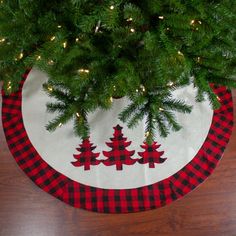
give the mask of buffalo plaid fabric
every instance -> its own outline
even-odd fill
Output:
[[[132,189],[124,189],[118,190],[97,188],[81,184],[72,180],[56,171],[43,160],[32,145],[25,130],[22,118],[21,107],[21,91],[24,80],[27,74],[22,81],[21,89],[16,93],[9,96],[3,95],[2,119],[6,138],[9,148],[13,156],[20,167],[40,188],[61,200],[75,207],[81,208],[93,211],[107,213],[123,213],[134,212],[152,209],[163,206],[175,200],[180,198],[192,190],[206,179],[212,172],[216,166],[229,140],[232,131],[233,121],[233,107],[231,93],[224,87],[214,87],[214,90],[221,100],[222,106],[219,110],[215,111],[209,133],[204,143],[199,151],[192,161],[174,175],[164,180],[151,185]]]
[[[145,142],[143,143],[145,144],[140,146],[146,151],[142,152],[139,152],[138,155],[142,157],[142,158],[137,161],[141,164],[145,164],[147,163],[149,164],[149,168],[155,168],[155,163],[163,163],[168,158],[161,158],[161,157],[164,153],[164,151],[157,151],[157,149],[162,145],[158,145],[157,142],[154,142],[154,143],[150,145]]]
[[[116,169],[118,170],[122,170],[123,168],[123,164],[128,165],[132,165],[138,160],[136,159],[132,159],[131,156],[133,156],[135,152],[135,150],[129,151],[125,148],[131,145],[131,141],[127,142],[127,138],[123,137],[122,129],[124,129],[119,125],[118,125],[113,129],[115,130],[113,139],[112,137],[111,139],[111,143],[106,142],[106,145],[113,149],[110,151],[103,151],[104,156],[108,157],[108,159],[103,161],[103,164],[107,166],[116,165]]]
[[[85,139],[80,146],[80,148],[77,148],[77,152],[78,151],[81,153],[77,155],[74,155],[74,158],[78,160],[74,162],[72,162],[73,165],[77,167],[84,166],[84,170],[90,170],[90,166],[93,165],[99,165],[101,161],[96,159],[98,156],[99,158],[100,153],[94,153],[93,151],[96,147],[97,146],[93,146],[89,139]]]

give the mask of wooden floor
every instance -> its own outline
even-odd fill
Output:
[[[140,213],[115,215],[93,213],[78,209],[75,209],[55,199],[34,185],[17,166],[8,150],[1,126],[0,128],[0,236],[68,236],[72,235],[87,236],[130,236],[143,236],[141,235],[155,236],[159,235],[166,236],[236,236],[236,128],[226,151],[224,157],[215,171],[201,186],[180,200],[160,209]],[[233,96],[236,105],[236,91]]]

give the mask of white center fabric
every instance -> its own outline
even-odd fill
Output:
[[[171,176],[180,170],[192,160],[200,149],[206,138],[212,122],[213,112],[208,102],[196,103],[195,100],[196,90],[191,86],[176,90],[173,94],[173,96],[184,100],[193,107],[191,114],[176,113],[178,122],[184,127],[178,132],[173,132],[166,138],[159,137],[158,132],[156,140],[161,146],[157,151],[164,151],[162,158],[168,158],[163,164],[155,164],[155,168],[149,168],[148,164],[143,164],[136,163],[130,166],[123,165],[123,171],[117,171],[115,166],[106,166],[102,164],[95,166],[91,166],[90,171],[85,171],[83,167],[76,167],[71,164],[75,160],[72,154],[80,154],[76,149],[82,141],[80,138],[74,136],[72,122],[58,129],[54,132],[50,133],[45,129],[45,125],[56,116],[46,112],[46,103],[51,101],[42,88],[42,84],[48,80],[47,75],[34,68],[30,73],[23,87],[22,96],[22,108],[23,120],[25,128],[30,140],[38,153],[51,167],[73,180],[86,185],[106,189],[125,189],[136,188],[156,183]],[[89,121],[91,128],[91,133],[90,140],[97,148],[93,151],[101,153],[99,159],[108,159],[102,155],[102,151],[110,151],[111,149],[104,142],[109,142],[113,135],[114,131],[113,127],[118,124],[123,127],[122,131],[127,140],[132,142],[127,150],[135,150],[135,154],[131,158],[140,158],[137,153],[145,151],[141,147],[145,138],[145,119],[134,129],[128,129],[127,126],[118,119],[118,114],[130,102],[125,98],[114,100],[112,109],[108,111],[104,111],[98,110],[89,116]]]

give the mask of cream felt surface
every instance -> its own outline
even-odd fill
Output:
[[[82,140],[74,136],[72,122],[67,125],[57,129],[54,133],[49,133],[45,128],[46,124],[56,116],[46,112],[46,103],[51,100],[42,89],[42,84],[48,80],[47,75],[34,68],[30,73],[23,87],[22,96],[22,108],[23,120],[26,131],[34,147],[41,156],[51,167],[75,181],[84,184],[105,189],[127,189],[140,187],[152,184],[167,178],[180,170],[192,160],[199,150],[207,137],[212,120],[213,112],[208,102],[196,103],[195,98],[196,90],[191,86],[174,91],[174,97],[185,100],[189,104],[194,106],[191,114],[186,114],[176,113],[178,122],[184,127],[178,132],[173,132],[166,138],[162,138],[157,134],[156,141],[162,146],[157,150],[166,152],[162,157],[167,159],[163,164],[155,164],[155,168],[149,168],[147,164],[142,165],[138,163],[130,166],[123,165],[123,171],[117,171],[115,166],[106,166],[102,164],[95,166],[91,166],[90,171],[85,171],[83,167],[74,167],[71,163],[74,159],[73,154],[78,154],[77,149]],[[117,118],[119,113],[129,102],[126,98],[114,100],[112,109],[108,111],[98,110],[89,116],[89,121],[91,128],[91,134],[90,139],[97,147],[93,152],[102,152],[99,159],[107,159],[103,156],[102,151],[110,151],[111,149],[104,142],[109,142],[114,132],[113,127],[119,124],[123,127],[124,137],[128,137],[127,141],[132,141],[131,145],[126,149],[136,151],[132,158],[140,158],[137,153],[144,151],[140,146],[143,143],[145,134],[145,119],[135,129],[131,130]]]

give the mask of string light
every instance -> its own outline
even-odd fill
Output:
[[[97,25],[95,29],[95,33],[97,33],[98,32],[101,25],[101,20],[99,20]]]
[[[172,81],[167,84],[169,87],[172,87],[174,84]]]
[[[133,17],[132,19],[131,17],[126,20],[128,22],[129,22],[133,21]]]
[[[146,91],[145,87],[143,86],[145,85],[140,85],[141,90],[144,92]]]
[[[196,23],[197,24],[201,25],[203,23],[199,20],[191,20],[190,23],[191,26],[195,27],[194,30],[198,31],[199,29],[197,26],[196,28]]]
[[[8,82],[7,90],[11,90],[12,86],[11,85],[11,81]]]
[[[58,127],[62,127],[62,123],[61,122],[58,126]]]
[[[54,41],[56,37],[54,36],[53,35],[50,39],[50,41]]]
[[[132,28],[129,30],[133,33],[136,31],[134,30],[136,29]]]
[[[203,23],[199,20],[195,21],[197,20],[191,20],[190,22],[190,26],[191,24],[193,26],[197,23],[201,25]]]
[[[90,71],[87,69],[79,69],[78,72],[81,73],[87,73],[87,75]]]
[[[80,115],[79,112],[78,114],[77,112],[76,115],[79,119]]]
[[[36,57],[37,62],[39,60],[41,60],[41,56],[39,55],[37,56]]]
[[[163,108],[159,108],[159,112],[160,110],[161,112],[165,110]]]
[[[52,92],[53,90],[54,89],[50,86],[47,87],[47,88],[49,92]]]
[[[190,25],[194,25],[195,24],[195,20],[191,20]]]
[[[164,16],[159,16],[158,18],[162,20],[164,19]]]
[[[78,43],[79,42],[79,38],[77,38],[74,40]]]
[[[183,56],[185,55],[180,51],[178,51],[178,55]]]
[[[217,99],[220,103],[221,101],[221,100],[219,96],[217,96]]]
[[[15,57],[15,61],[21,60],[24,56],[23,52],[22,51],[16,59]]]
[[[197,62],[200,63],[201,61],[201,57],[197,57]]]
[[[63,27],[60,25],[58,25],[57,28],[59,28],[59,29]]]
[[[150,132],[146,132],[145,134],[145,138],[146,137],[150,136]]]
[[[54,61],[53,60],[49,60],[48,63],[49,65],[53,65],[54,63]]]
[[[109,9],[114,10],[115,7],[113,5],[109,7],[111,8]]]
[[[111,103],[113,102],[113,98],[111,96],[110,99],[109,99]]]
[[[24,56],[23,52],[21,52],[19,56],[19,59],[22,59]]]
[[[4,39],[3,37],[1,40],[0,38],[0,43],[2,43],[6,41],[5,37]]]
[[[67,43],[66,40],[63,44],[63,48],[66,48],[67,47]]]

